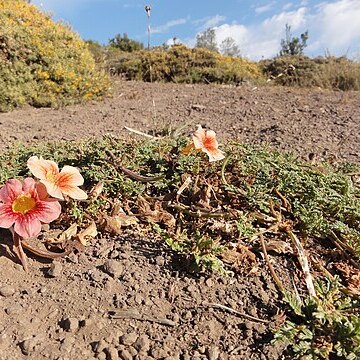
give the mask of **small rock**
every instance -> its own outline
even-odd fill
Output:
[[[123,360],[133,360],[133,356],[131,355],[129,351],[125,350],[122,350],[120,353],[120,359]]]
[[[12,305],[5,309],[6,314],[10,315],[17,314],[21,313],[22,308],[21,305],[15,303],[15,304]]]
[[[160,267],[164,266],[165,262],[165,261],[164,257],[160,256],[158,256],[155,258],[155,262],[158,266],[162,266]]]
[[[65,338],[62,343],[60,347],[61,352],[69,353],[71,350],[75,341],[75,338],[68,336],[70,337]]]
[[[214,285],[214,281],[210,278],[208,278],[205,282],[205,283],[208,287],[212,287]]]
[[[69,318],[64,319],[62,324],[62,328],[66,331],[71,332],[76,331],[79,327],[79,320],[76,318],[69,317]]]
[[[15,289],[12,287],[8,285],[7,285],[0,287],[0,295],[4,297],[8,297],[12,296],[15,292]]]
[[[32,339],[27,339],[21,342],[19,345],[24,355],[28,355],[35,350],[36,344],[37,346],[37,340],[34,338],[30,338]]]
[[[114,347],[107,347],[109,348],[105,348],[104,351],[107,356],[106,357],[107,360],[118,360],[119,358],[117,349]]]
[[[150,342],[148,336],[144,334],[145,335],[140,335],[137,339],[133,346],[140,352],[148,352],[150,348]]]
[[[57,261],[54,261],[50,266],[47,272],[47,275],[53,277],[60,277],[62,274],[63,267],[61,263]]]
[[[111,276],[115,278],[118,278],[123,272],[123,267],[121,263],[120,262],[116,260],[110,259],[105,262],[103,266],[103,271]]]
[[[126,345],[130,345],[134,344],[137,339],[137,337],[136,333],[128,333],[130,334],[125,334],[121,336],[119,340],[120,342],[120,344]]]
[[[209,360],[216,360],[218,359],[220,355],[220,351],[218,347],[213,345],[213,346],[208,347],[206,350],[206,355],[207,355]]]

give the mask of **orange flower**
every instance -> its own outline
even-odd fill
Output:
[[[83,186],[84,180],[79,171],[79,170],[71,166],[64,166],[60,173],[56,162],[45,160],[41,157],[33,156],[28,159],[27,165],[33,175],[39,179],[45,186],[49,195],[59,199],[64,199],[64,194],[71,198],[79,200],[83,200],[87,199],[87,194],[77,186]]]
[[[198,129],[194,132],[192,137],[194,146],[196,150],[199,150],[207,154],[210,162],[225,159],[225,153],[218,149],[218,143],[216,139],[216,133],[212,130],[207,130],[203,129],[201,125],[198,125]]]

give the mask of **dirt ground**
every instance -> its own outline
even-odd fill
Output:
[[[258,256],[257,265],[251,273],[246,272],[231,277],[192,275],[185,271],[182,260],[156,238],[138,238],[125,231],[123,235],[110,239],[95,239],[84,253],[74,254],[53,263],[30,256],[29,263],[30,273],[26,274],[11,254],[10,234],[3,229],[0,233],[0,358],[4,360],[31,359],[139,359],[190,359],[279,359],[283,348],[269,344],[281,300],[262,258]],[[150,134],[161,135],[164,128],[179,129],[186,124],[183,133],[190,133],[198,122],[216,130],[222,143],[231,140],[255,143],[268,143],[275,148],[291,150],[303,157],[330,158],[360,163],[360,92],[349,93],[268,87],[264,88],[161,84],[149,84],[119,81],[114,87],[113,96],[101,102],[72,106],[57,110],[28,108],[0,115],[0,149],[4,150],[16,142],[29,142],[60,139],[70,140],[96,136],[107,133],[129,135],[124,125]],[[291,286],[291,279],[286,279],[285,274],[292,273],[296,282],[301,280],[302,275],[294,259],[280,255],[273,258],[278,273],[284,276],[283,281]]]

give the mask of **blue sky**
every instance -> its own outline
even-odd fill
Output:
[[[190,46],[195,45],[196,34],[209,27],[215,28],[218,44],[227,37],[232,37],[238,45],[243,56],[255,60],[272,57],[278,53],[280,41],[284,36],[285,23],[291,25],[293,35],[299,36],[302,31],[309,30],[308,48],[304,52],[310,56],[324,55],[325,52],[339,56],[345,55],[360,60],[360,0],[336,0],[328,1],[306,0],[299,1],[281,0],[276,1],[250,0],[180,0],[65,0],[32,0],[33,4],[44,10],[52,13],[55,20],[62,20],[68,23],[85,39],[92,39],[104,44],[117,33],[126,33],[132,38],[147,44],[147,17],[143,6],[150,5],[152,9],[151,13],[152,45],[160,45],[166,42],[171,42],[173,37]]]

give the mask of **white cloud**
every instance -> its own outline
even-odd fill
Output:
[[[162,25],[158,26],[152,28],[152,33],[165,33],[169,31],[169,29],[176,26],[185,24],[188,20],[188,18],[181,18],[179,19],[171,20]]]
[[[212,28],[216,26],[220,23],[224,21],[225,21],[226,18],[224,16],[220,15],[216,15],[210,17],[210,16],[195,20],[192,23],[198,27],[198,31],[202,31],[208,29],[208,28]]]
[[[312,34],[317,34],[317,42],[312,47],[313,50],[320,49],[328,49],[331,54],[346,55],[347,51],[354,52],[359,52],[360,34],[360,0],[341,0],[330,3],[322,3],[317,8],[317,13],[315,16],[315,20],[309,28],[309,34],[311,39]]]
[[[282,12],[266,19],[258,25],[246,26],[239,24],[224,24],[215,28],[217,40],[218,44],[227,37],[232,37],[239,46],[242,56],[257,60],[261,59],[262,57],[267,58],[275,56],[278,53],[280,45],[280,41],[284,36],[285,25],[288,24],[294,29],[298,29],[300,27],[305,25],[306,9],[304,8],[297,9],[299,10],[288,12]]]
[[[256,14],[260,14],[270,11],[273,7],[275,3],[273,2],[270,3],[262,6],[259,6],[255,8],[255,12]]]
[[[311,56],[323,55],[326,49],[333,55],[339,56],[344,55],[355,58],[360,54],[360,0],[338,0],[330,2],[324,2],[313,8],[303,6],[293,11],[288,11],[284,10],[258,23],[245,26],[239,23],[231,24],[225,23],[215,27],[217,41],[219,44],[227,37],[231,37],[235,40],[241,51],[242,56],[255,60],[274,57],[279,51],[281,39],[285,37],[285,25],[290,24],[292,33],[295,37],[308,30],[309,32],[308,46],[304,51]],[[187,44],[194,44],[194,40],[189,40]],[[288,3],[287,9],[291,7],[291,3]],[[300,2],[305,4],[305,1]]]

